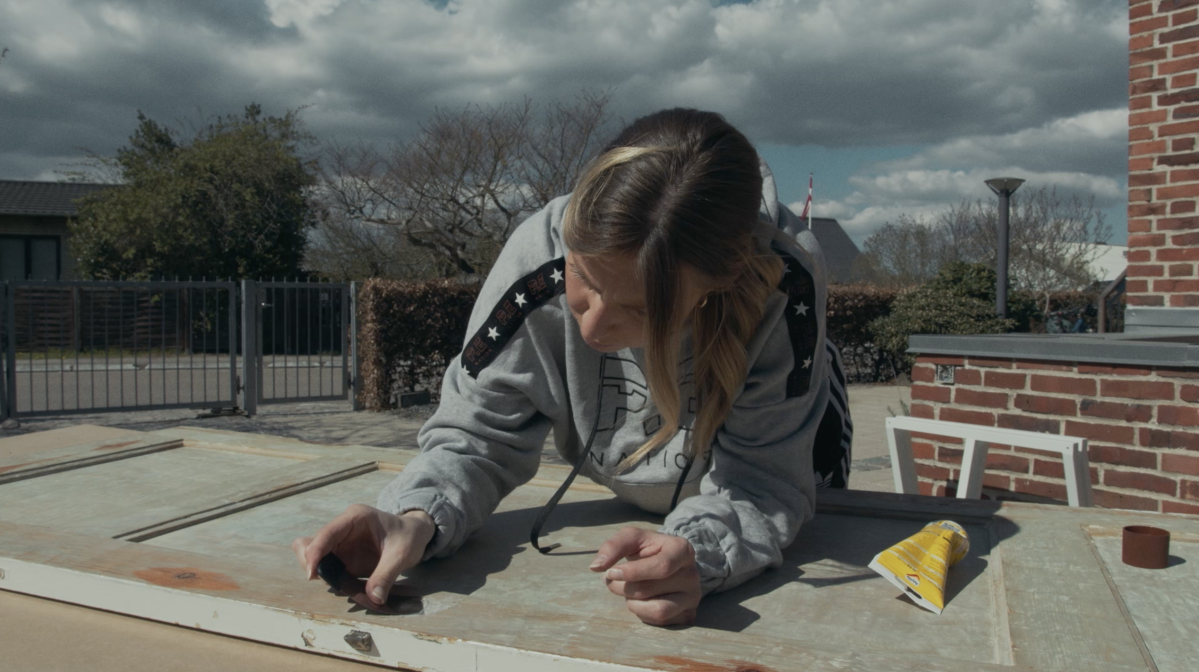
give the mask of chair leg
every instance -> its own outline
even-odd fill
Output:
[[[1084,439],[1077,444],[1073,444],[1069,450],[1063,451],[1063,458],[1068,500],[1070,506],[1079,507],[1089,507],[1093,505],[1091,493],[1088,451],[1087,441]]]
[[[981,495],[982,482],[985,469],[989,445],[986,441],[972,438],[966,438],[964,448],[963,459],[957,492],[957,498],[978,499]]]
[[[890,417],[886,421],[886,429],[895,489],[896,493],[915,494],[919,492],[914,460],[912,453],[910,431],[899,429],[893,426]]]

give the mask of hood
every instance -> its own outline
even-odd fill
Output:
[[[763,179],[762,192],[762,199],[760,207],[760,217],[777,228],[779,224],[779,205],[776,184],[772,172],[763,158],[759,157],[759,168]]]

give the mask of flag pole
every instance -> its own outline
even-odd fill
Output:
[[[813,182],[812,175],[810,172],[809,179],[809,193],[803,209],[800,215],[800,221],[806,220],[807,227],[810,231],[812,227],[812,188]]]
[[[811,172],[809,178],[809,183],[808,206],[807,208],[808,212],[808,229],[811,230],[812,228],[812,206],[811,208],[812,200],[813,176]]]

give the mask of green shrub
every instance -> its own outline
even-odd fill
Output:
[[[944,334],[967,335],[1005,333],[1013,331],[1020,325],[1025,331],[1036,313],[1035,303],[1030,295],[1009,292],[1009,319],[999,319],[995,312],[995,272],[983,264],[968,264],[957,262],[944,266],[936,277],[923,285],[900,292],[893,303],[890,315],[873,321],[870,326],[880,348],[890,353],[906,372],[913,362],[906,354],[909,337],[914,334]]]
[[[892,304],[898,292],[893,289],[884,289],[868,284],[830,285],[828,289],[827,318],[827,336],[840,350],[848,382],[855,383],[888,381],[896,375],[896,365],[892,353],[879,347],[870,325],[876,320],[890,314]]]

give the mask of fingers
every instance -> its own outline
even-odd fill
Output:
[[[424,552],[436,529],[435,522],[426,512],[415,510],[396,517],[384,514],[383,525],[388,531],[376,565],[366,585],[367,593],[373,601],[379,604],[385,603],[391,588],[395,583],[401,572],[418,564],[422,559]]]
[[[656,534],[648,530],[630,526],[623,528],[602,544],[589,569],[598,572],[608,570],[620,560],[633,555],[644,555],[646,541]]]
[[[315,568],[309,566],[306,557],[306,549],[311,543],[314,537],[299,537],[292,542],[292,548],[302,568],[305,570],[307,579],[311,580],[315,578]]]
[[[633,527],[625,527],[603,544],[591,566],[592,571],[605,571],[605,582],[609,591],[625,598],[627,608],[646,624],[659,626],[693,623],[702,594],[700,573],[695,561],[695,552],[689,541],[683,538]],[[617,564],[621,558],[629,558],[627,562]]]
[[[628,582],[624,581],[606,580],[606,584],[609,591],[616,595],[634,600],[648,600],[669,594],[680,592],[693,592],[695,587],[699,586],[700,578],[698,568],[692,565],[679,571],[664,579]]]
[[[307,538],[308,542],[302,550],[301,563],[306,569],[310,580],[316,576],[316,568],[321,559],[351,537],[357,528],[360,532],[369,530],[369,526],[365,524],[366,518],[376,511],[363,505],[351,505],[346,510],[324,526],[313,537]],[[300,540],[293,541],[293,550]],[[344,562],[350,559],[342,557]]]
[[[695,566],[694,549],[686,539],[657,533],[650,533],[656,535],[654,542],[656,550],[652,547],[645,550],[654,552],[643,552],[640,557],[621,564],[608,570],[606,577],[612,580],[631,582],[653,581],[665,579],[687,569]]]
[[[643,622],[650,625],[659,626],[677,625],[693,623],[696,619],[697,609],[688,593],[673,593],[649,600],[627,600],[626,604],[629,610]]]
[[[385,603],[391,588],[395,583],[401,572],[417,564],[420,559],[419,555],[413,558],[412,544],[401,541],[397,543],[389,543],[385,545],[378,564],[366,584],[367,595],[377,604]]]

